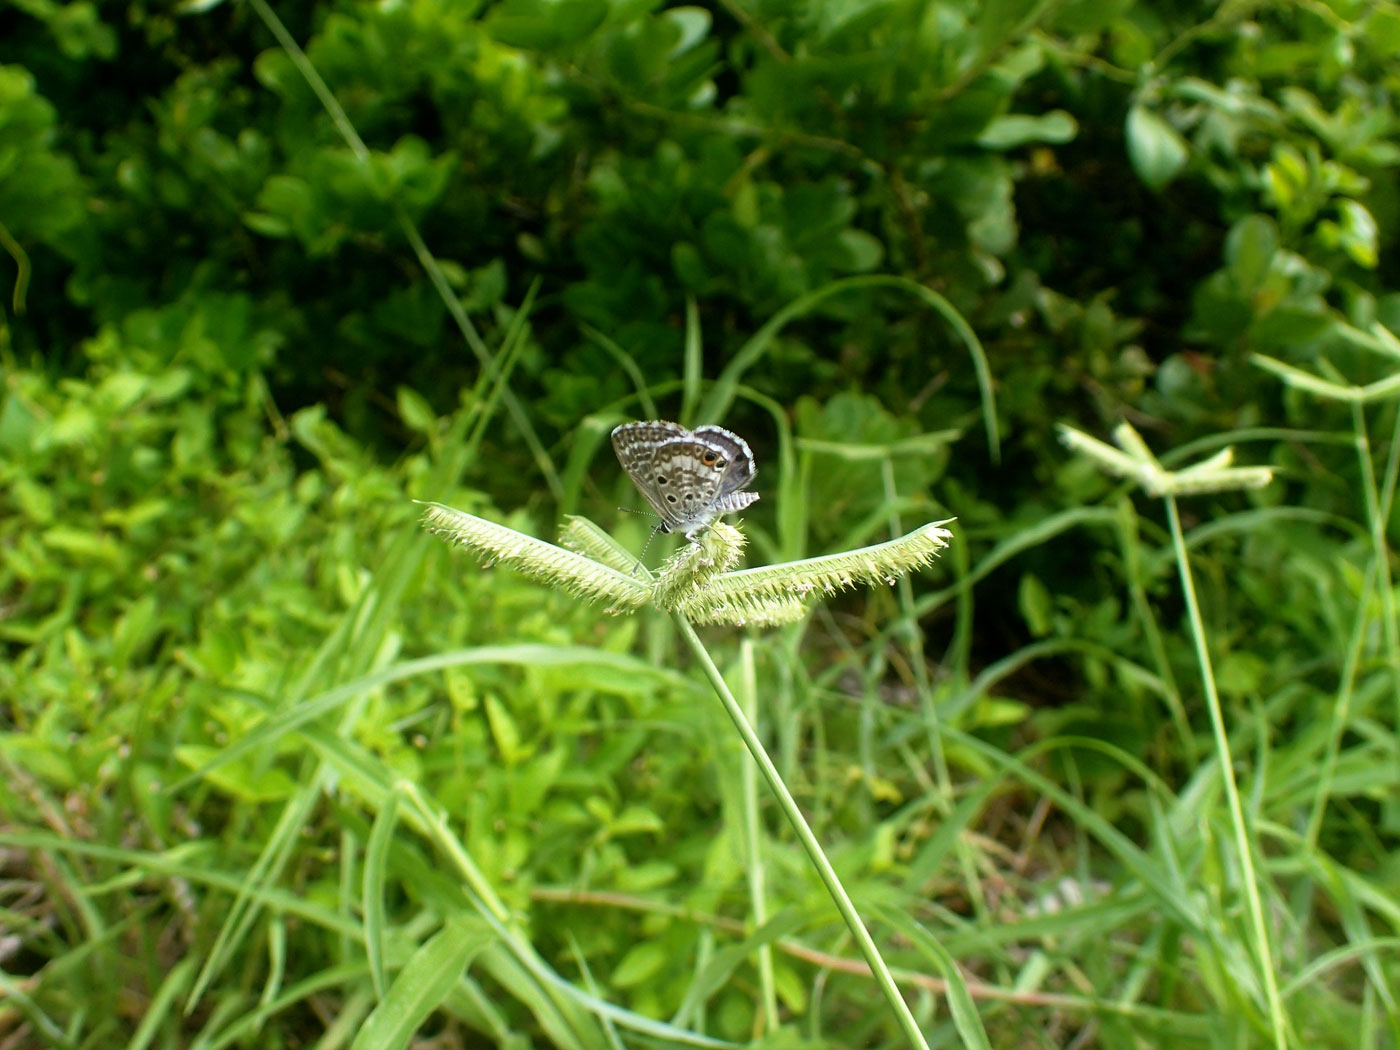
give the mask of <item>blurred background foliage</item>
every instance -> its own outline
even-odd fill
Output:
[[[1225,522],[1195,548],[1225,699],[1239,718],[1312,742],[1281,757],[1263,807],[1285,827],[1298,806],[1353,622],[1374,541],[1350,410],[1287,388],[1250,359],[1257,352],[1355,385],[1386,377],[1397,355],[1374,326],[1399,332],[1400,8],[1388,2],[1222,3],[727,0],[708,7],[612,0],[280,2],[275,10],[367,149],[361,156],[254,3],[13,0],[0,10],[0,229],[10,264],[0,347],[0,666],[6,823],[149,851],[220,834],[248,866],[306,770],[300,738],[222,766],[176,796],[159,791],[258,724],[267,710],[230,699],[230,689],[287,703],[411,655],[506,641],[644,649],[655,665],[671,662],[668,636],[420,546],[385,598],[383,569],[415,526],[410,496],[445,501],[547,536],[564,512],[614,524],[628,492],[605,449],[608,426],[644,414],[637,374],[668,417],[794,301],[808,304],[755,353],[724,419],[756,448],[765,498],[748,513],[758,552],[791,558],[873,538],[894,509],[908,523],[956,514],[958,543],[919,591],[961,580],[977,595],[922,622],[952,725],[1006,746],[1080,733],[1144,756],[1174,786],[1191,782],[1208,732],[1159,523],[1056,444],[1058,422],[1099,433],[1128,417],[1158,450],[1235,443],[1280,474],[1270,490],[1192,503],[1193,523]],[[664,1017],[687,997],[692,931],[651,915],[646,953],[627,913],[574,926],[571,949],[531,889],[556,884],[673,893],[690,908],[719,911],[740,879],[722,790],[694,791],[729,744],[678,685],[495,666],[408,681],[360,710],[355,743],[462,816],[513,906],[536,909],[556,964],[578,949],[633,1009]],[[812,794],[829,839],[850,838],[849,874],[876,898],[893,868],[948,918],[986,905],[937,866],[948,846],[899,806],[929,787],[906,732],[876,739],[866,707],[819,715],[814,704],[856,690],[914,719],[907,668],[880,655],[896,605],[879,594],[844,596],[762,669],[765,688],[811,686],[772,717],[789,773],[818,749]],[[1366,678],[1352,703],[1366,725],[1322,840],[1337,861],[1396,878],[1395,742],[1385,678]],[[528,320],[508,384],[521,413],[502,413],[451,470],[453,421],[488,404],[479,361],[404,225],[417,228],[443,279],[491,348]],[[1042,759],[1110,820],[1146,826],[1152,809],[1116,761]],[[989,443],[969,352],[943,318],[893,283],[831,282],[888,273],[936,290],[977,331],[993,372],[999,448]],[[331,811],[294,880],[334,904],[337,873],[323,871],[345,812]],[[201,948],[218,910],[172,896],[107,918],[157,912]],[[740,981],[725,984],[710,1020],[727,1039],[753,1032],[753,1004]],[[89,1039],[109,1037],[135,1016],[117,990],[156,979],[149,965],[130,961]],[[852,1045],[877,1045],[885,1020],[862,1016],[860,991],[826,1006]],[[1350,1046],[1351,996],[1315,1009],[1314,1045]],[[33,921],[29,971],[84,925]],[[76,889],[115,871],[90,857],[34,878]],[[1026,829],[1014,790],[977,827],[992,839]],[[985,696],[974,676],[1027,646],[1066,643],[1004,672]],[[785,968],[782,1005],[800,1017],[813,991]],[[1059,516],[1097,505],[1106,513],[1057,542]],[[1077,862],[1063,841],[1036,858],[1041,877]],[[896,449],[887,476],[841,449]],[[991,775],[972,750],[953,750],[956,775]],[[1153,665],[1168,685],[1149,689],[1122,661]],[[1161,636],[1129,609],[1138,599],[1158,608]],[[1374,423],[1381,453],[1396,414],[1387,402]],[[358,620],[372,591],[384,601],[372,632]],[[786,869],[773,892],[816,893]],[[1155,693],[1184,693],[1175,726]],[[308,961],[335,952],[303,930]],[[472,1016],[497,1035],[516,1022]]]

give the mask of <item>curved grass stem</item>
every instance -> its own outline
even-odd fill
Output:
[[[911,1045],[921,1050],[928,1050],[928,1045],[875,944],[819,843],[735,697],[690,622],[678,613],[673,613],[673,620],[695,654],[727,713],[751,754],[840,913]]]

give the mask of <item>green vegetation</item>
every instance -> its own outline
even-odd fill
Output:
[[[760,1046],[1400,1049],[1400,634],[1392,541],[1400,467],[1400,7],[1393,3],[737,2],[702,8],[575,0],[131,4],[19,0],[0,14],[0,369],[0,1045],[26,1047]],[[651,526],[606,443],[610,428],[634,417],[724,423],[753,445],[762,499],[741,515],[749,568],[831,557],[797,569],[735,571],[687,547],[660,577],[629,565]],[[488,568],[423,529],[430,526],[497,561]],[[903,1012],[881,993],[883,966],[903,992]]]

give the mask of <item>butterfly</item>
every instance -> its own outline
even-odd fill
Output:
[[[612,443],[622,467],[661,519],[660,532],[682,532],[688,540],[723,514],[743,509],[759,499],[759,493],[741,491],[755,476],[754,458],[747,442],[728,430],[710,424],[690,430],[676,423],[658,420],[623,424],[612,430]]]

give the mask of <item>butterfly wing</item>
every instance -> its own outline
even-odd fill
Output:
[[[686,524],[686,519],[682,516],[680,498],[676,495],[682,484],[673,478],[672,454],[663,458],[663,471],[659,474],[656,464],[660,449],[671,442],[682,441],[694,445],[694,440],[689,430],[673,422],[656,420],[635,422],[618,426],[612,431],[612,442],[619,461],[640,492],[662,520],[662,530],[669,532]]]
[[[698,527],[707,523],[716,516],[711,506],[719,496],[728,462],[724,454],[710,443],[689,436],[670,439],[658,447],[651,461],[647,482],[651,489],[638,485],[662,518],[669,532],[680,528],[688,536]]]
[[[695,437],[722,450],[727,464],[717,497],[724,497],[746,486],[756,474],[754,458],[748,444],[744,439],[722,427],[705,424],[694,431]]]
[[[759,498],[757,493],[740,491],[755,475],[753,455],[744,439],[719,426],[703,426],[693,432],[673,422],[657,420],[623,424],[612,430],[612,442],[620,464],[662,521],[662,531],[683,531],[687,538],[725,512],[743,509]]]
[[[678,424],[666,421],[642,421],[620,425],[612,431],[611,438],[615,452],[625,472],[646,492],[639,479],[645,477],[653,456],[661,444],[672,439],[688,436],[690,432]]]

